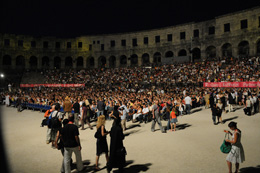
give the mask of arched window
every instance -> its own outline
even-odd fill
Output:
[[[248,41],[243,41],[239,43],[238,48],[238,52],[239,56],[242,56],[247,57],[249,54],[249,45]]]
[[[73,62],[72,57],[66,57],[65,62],[65,66],[68,67],[72,67],[73,66]]]
[[[167,58],[175,56],[174,55],[172,51],[167,51],[165,54],[166,59]]]
[[[110,68],[114,68],[116,65],[116,57],[115,56],[111,56],[109,59],[109,64]]]
[[[138,64],[138,56],[135,54],[131,55],[131,59],[130,57],[131,61],[131,66],[137,66]]]
[[[230,43],[225,43],[221,48],[222,52],[222,56],[227,57],[231,57],[232,55],[232,47]]]
[[[54,66],[56,69],[60,69],[61,67],[61,58],[59,57],[55,57],[54,60]]]
[[[83,67],[83,56],[82,58],[81,56],[77,58],[77,67]]]
[[[145,65],[150,63],[149,56],[149,55],[150,54],[146,53],[142,55],[142,64]]]
[[[42,67],[44,68],[48,68],[50,64],[49,63],[49,57],[45,56],[42,58]]]
[[[37,62],[38,64],[37,60],[38,62],[37,57],[33,56],[31,56],[29,62],[31,70],[32,69],[36,69],[37,67]]]
[[[178,53],[178,56],[187,56],[187,53],[185,49],[181,49]]]

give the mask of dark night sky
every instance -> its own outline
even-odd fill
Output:
[[[195,21],[201,21],[214,18],[216,16],[253,7],[260,5],[260,0],[235,1],[231,0],[221,1],[217,0],[204,2],[188,0],[156,0],[152,1],[122,0],[76,0],[64,1],[36,0],[32,1],[12,0],[7,0],[3,2],[0,8],[2,16],[0,24],[0,32],[5,33],[22,34],[39,36],[73,37],[82,35],[99,34],[123,32],[135,31],[149,29],[157,28]]]

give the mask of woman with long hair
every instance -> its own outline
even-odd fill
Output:
[[[232,139],[230,140],[226,139],[226,142],[230,142],[232,146],[231,150],[226,158],[227,164],[229,169],[229,173],[232,173],[232,163],[235,164],[236,168],[236,169],[235,173],[238,173],[239,169],[239,164],[245,161],[245,157],[243,147],[241,143],[241,130],[237,128],[237,123],[232,121],[232,122],[229,123],[228,126],[232,131],[232,134],[230,131],[224,130],[224,132],[232,135]]]
[[[107,171],[109,172],[114,168],[119,168],[119,172],[123,172],[123,168],[125,165],[125,157],[126,153],[125,149],[123,145],[124,136],[122,127],[121,126],[121,120],[120,118],[116,118],[115,120],[114,118],[114,122],[110,132],[110,138],[111,136],[110,145],[110,152],[109,161],[107,167]]]
[[[105,122],[106,120],[104,115],[102,115],[98,117],[97,124],[97,131],[95,135],[96,139],[97,137],[96,148],[96,165],[95,169],[97,170],[101,170],[100,169],[98,166],[99,158],[102,153],[105,153],[105,155],[107,163],[108,163],[108,146],[106,136],[110,133],[106,131],[105,126]]]

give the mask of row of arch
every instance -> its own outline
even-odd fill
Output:
[[[121,55],[118,60],[115,56],[110,56],[107,60],[106,56],[100,56],[95,63],[95,58],[91,56],[86,59],[86,67],[110,67],[112,68],[117,66],[117,60],[120,66],[125,66],[129,65],[132,66],[136,66],[141,64],[143,65],[153,63],[161,63],[162,59],[162,54],[159,52],[155,52],[150,60],[150,53],[144,53],[139,61],[137,60],[139,59],[137,54],[132,54],[129,58],[125,55]],[[43,56],[41,60],[41,68],[46,68],[50,67],[52,61],[53,63],[53,66],[57,68],[61,68],[61,64],[62,60],[59,56],[54,57],[53,61],[47,56]],[[83,68],[84,64],[84,59],[81,55],[74,60],[71,56],[65,57],[65,67],[72,67],[75,62],[77,68]],[[194,59],[201,59],[201,50],[198,48],[193,48],[190,53],[185,49],[179,50],[177,56],[187,56],[191,53]],[[243,41],[238,44],[238,56],[244,56],[249,55],[249,45],[248,41]],[[221,48],[221,52],[222,56],[232,56],[232,45],[229,43],[224,43]],[[207,57],[214,58],[216,57],[216,46],[208,46],[205,51]],[[20,55],[16,57],[15,62],[16,67],[25,68],[25,60],[24,56]],[[37,56],[31,56],[29,59],[29,68],[37,68],[39,62]],[[2,66],[10,66],[12,63],[12,59],[10,55],[4,55],[2,61]],[[169,50],[169,51],[165,52],[163,58],[171,58],[176,57],[173,51]],[[257,43],[257,54],[260,54],[260,40]],[[129,64],[128,62],[129,59]]]

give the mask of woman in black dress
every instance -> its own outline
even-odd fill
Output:
[[[102,115],[98,117],[97,126],[97,131],[95,135],[96,139],[97,137],[96,148],[96,165],[95,169],[97,170],[101,170],[100,169],[98,166],[99,158],[102,153],[105,153],[107,164],[108,162],[108,146],[106,136],[107,135],[110,133],[106,131],[105,126],[105,117],[106,116]]]
[[[121,119],[119,118],[115,118],[117,119],[114,119],[113,127],[111,128],[110,135],[111,138],[110,143],[110,152],[109,161],[107,166],[107,170],[109,173],[112,169],[113,168],[119,168],[119,172],[122,172],[125,165],[125,157],[126,153],[125,149],[123,145],[124,136],[122,127],[121,126]]]

